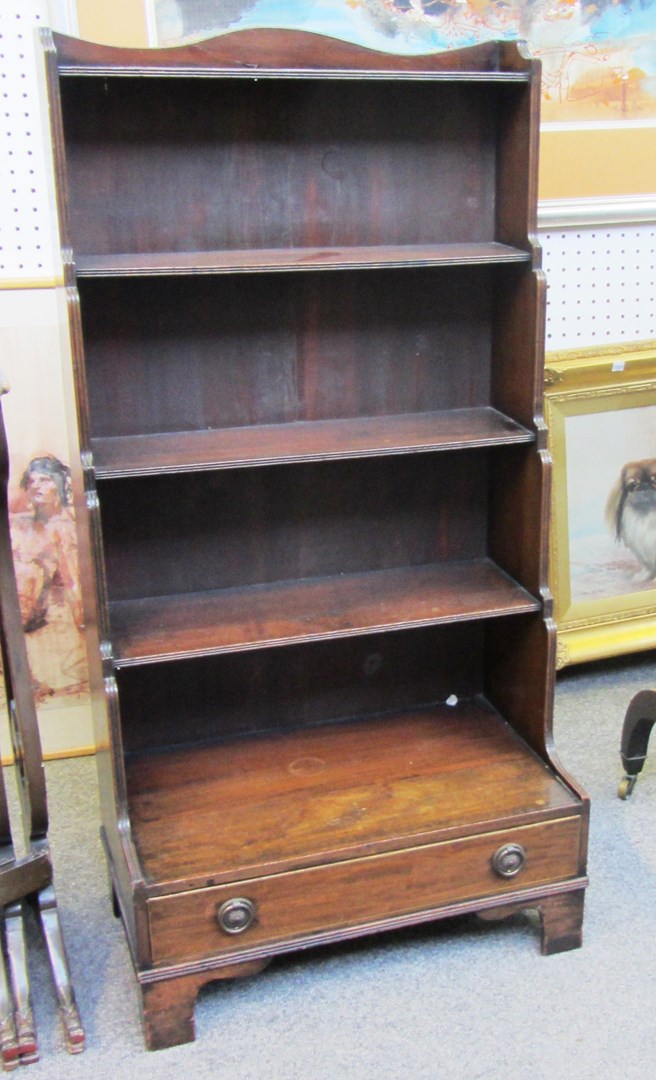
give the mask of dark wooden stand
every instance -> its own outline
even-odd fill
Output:
[[[70,412],[80,440],[76,482],[106,851],[141,990],[148,1046],[161,1047],[193,1038],[194,1000],[204,981],[253,973],[281,952],[459,914],[538,908],[546,953],[580,944],[587,837],[587,798],[554,758],[551,735],[555,640],[546,564],[550,467],[541,401],[545,288],[535,236],[540,68],[515,44],[499,43],[422,57],[394,57],[298,31],[244,31],[179,49],[130,52],[45,35],[74,358]]]
[[[0,765],[0,938],[0,1045],[1,1064],[5,1071],[39,1060],[37,1038],[32,1006],[23,921],[25,904],[33,904],[42,931],[50,963],[67,1048],[72,1054],[84,1050],[84,1034],[71,981],[58,912],[48,840],[48,808],[39,732],[31,677],[21,621],[10,539],[7,488],[9,465],[2,409],[0,404],[0,648],[2,671],[20,800],[19,835],[15,838],[16,822],[13,831],[4,779],[4,769]],[[0,396],[7,387],[0,376]]]
[[[646,759],[650,736],[656,720],[656,690],[648,689],[635,694],[628,706],[622,729],[620,754],[625,773],[620,783],[618,791],[620,798],[625,799],[631,795]]]

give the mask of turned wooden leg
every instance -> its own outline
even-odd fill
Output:
[[[580,947],[582,943],[582,928],[584,901],[584,889],[555,895],[540,902],[537,906],[541,919],[541,950],[544,955],[550,955]]]

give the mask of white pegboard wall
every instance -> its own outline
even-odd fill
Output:
[[[37,70],[36,27],[52,24],[52,12],[46,0],[0,0],[0,286],[51,283],[60,271],[51,194],[52,184],[52,165],[45,131],[46,121]]]
[[[547,351],[571,349],[656,338],[656,222],[650,223],[571,228],[541,232],[539,238],[543,248],[543,263],[548,281],[546,343]]]

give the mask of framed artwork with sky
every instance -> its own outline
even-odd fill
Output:
[[[543,63],[543,122],[579,122],[636,119],[656,121],[656,45],[653,32],[656,7],[654,0],[614,2],[610,0],[455,0],[221,0],[150,0],[158,45],[168,45],[248,26],[293,26],[352,40],[359,44],[388,51],[408,53],[467,46],[483,40],[517,38],[527,39],[531,53]]]
[[[523,38],[543,66],[543,87],[539,200],[579,200],[654,195],[656,186],[656,0],[428,0],[117,0],[111,5],[99,5],[96,0],[70,0],[77,10],[77,27],[80,37],[115,45],[164,46],[194,41],[247,26],[275,26],[298,27],[387,51],[415,53],[465,45],[495,38]]]

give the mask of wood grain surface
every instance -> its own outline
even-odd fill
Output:
[[[572,812],[577,800],[492,710],[476,700],[457,704],[362,721],[274,733],[169,753],[138,755],[127,766],[130,809],[136,843],[148,882],[215,883],[395,848],[434,838],[449,830],[462,836],[495,823],[501,826]]]

